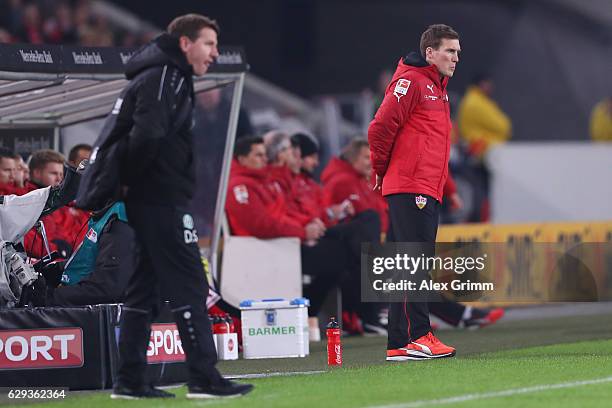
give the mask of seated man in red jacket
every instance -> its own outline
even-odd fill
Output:
[[[50,250],[57,250],[65,257],[69,257],[77,243],[82,241],[85,234],[87,221],[89,217],[86,212],[65,206],[52,213],[41,218],[44,224],[46,233],[50,244]],[[25,188],[27,192],[43,187],[56,186],[62,181],[64,174],[64,157],[56,151],[44,149],[34,152],[29,160],[30,181],[26,183]],[[42,239],[38,236],[38,232],[33,229],[24,237],[24,245],[27,253],[31,256],[40,258],[46,254]]]
[[[317,140],[312,136],[302,133],[296,133],[291,138],[293,149],[296,154],[298,166],[291,167],[293,175],[290,194],[290,198],[299,213],[311,219],[316,218],[322,220],[327,227],[326,237],[340,241],[346,248],[348,254],[345,277],[341,285],[342,292],[344,328],[352,334],[372,333],[377,334],[386,334],[378,319],[377,308],[372,303],[361,303],[360,276],[361,245],[365,242],[380,242],[380,216],[373,210],[365,209],[356,215],[351,200],[347,197],[333,201],[325,202],[322,186],[314,179],[314,173],[319,163],[318,159],[319,145]]]
[[[299,150],[300,166],[294,180],[294,193],[299,207],[303,212],[321,217],[327,226],[331,226],[345,220],[349,217],[355,215],[355,210],[350,199],[347,197],[337,200],[324,200],[324,195],[322,186],[315,180],[314,173],[319,164],[319,143],[314,137],[304,133],[296,133],[291,136],[292,145]]]
[[[320,221],[314,220],[304,223],[291,216],[286,196],[278,182],[271,179],[266,168],[266,154],[262,138],[242,138],[236,143],[227,194],[226,211],[232,233],[239,236],[253,236],[259,238],[298,237],[302,241],[301,252],[302,272],[313,277],[313,282],[304,289],[304,296],[310,299],[311,305],[308,312],[312,316],[317,316],[328,292],[338,284],[341,273],[345,270],[344,263],[346,258],[344,246],[340,242],[325,237],[325,227]]]

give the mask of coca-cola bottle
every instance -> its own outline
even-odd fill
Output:
[[[225,319],[225,318],[219,315],[215,315],[213,318],[213,324],[212,328],[213,334],[225,334],[230,332],[229,329],[230,325],[229,324]]]
[[[327,344],[328,366],[342,366],[342,354],[341,335],[341,331],[338,323],[335,318],[336,317],[331,317],[326,332],[327,340]]]

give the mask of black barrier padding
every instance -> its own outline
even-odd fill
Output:
[[[84,74],[122,74],[125,70],[125,65],[131,56],[137,49],[133,47],[85,47],[62,45],[5,44],[0,44],[0,71],[38,73],[67,74],[73,73]],[[228,73],[245,72],[248,67],[244,51],[241,47],[227,46],[218,48],[220,55],[215,63],[211,65],[208,72],[213,73]]]
[[[108,386],[107,381],[105,313],[106,306],[92,306],[81,308],[44,308],[0,310],[0,334],[4,340],[0,349],[0,385],[4,387],[46,387],[67,387],[74,390],[85,389],[100,389]],[[54,332],[43,329],[67,329],[71,328],[76,332],[80,328],[82,332],[82,366],[67,368],[58,367],[50,368],[7,368],[10,363],[7,356],[7,341],[14,331],[33,333],[33,330],[40,330],[39,334],[48,335],[49,340],[41,337],[35,346],[39,349],[52,338]],[[20,359],[20,364],[32,364],[41,365],[47,363],[44,352],[33,353],[34,347],[29,345],[29,354],[26,358]],[[12,340],[12,359],[15,360],[14,354],[20,354],[24,349]],[[54,350],[59,353],[59,340],[53,339],[53,345],[58,347]],[[13,336],[25,339],[28,336]],[[51,358],[57,355],[47,353]],[[26,343],[29,340],[20,340]]]
[[[185,362],[161,362],[159,363],[149,363],[147,369],[147,382],[162,385],[176,384],[186,382],[188,378],[188,374],[187,367]],[[109,362],[109,382],[114,384],[119,363],[118,342],[120,334],[119,326],[121,313],[120,312],[121,305],[108,305],[107,314],[107,334]],[[159,314],[153,323],[174,323],[173,316],[168,303],[166,301],[162,306]]]

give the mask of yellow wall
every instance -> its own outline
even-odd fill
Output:
[[[612,221],[605,222],[583,222],[498,225],[490,224],[469,224],[441,226],[438,233],[438,242],[476,242],[495,245],[485,245],[494,255],[489,273],[494,275],[496,286],[495,295],[482,297],[481,301],[485,303],[505,304],[528,303],[532,302],[612,300]]]

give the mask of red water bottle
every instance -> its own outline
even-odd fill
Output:
[[[212,328],[213,334],[226,334],[230,332],[230,326],[226,319],[221,316],[217,315],[215,315],[213,319],[213,326]]]
[[[336,317],[331,317],[326,332],[327,340],[327,344],[328,366],[342,366],[342,354],[341,335],[341,331],[338,323],[335,318]]]
[[[226,314],[225,316],[226,320],[229,325],[229,333],[236,333],[235,326],[234,322],[232,318],[229,314]]]

